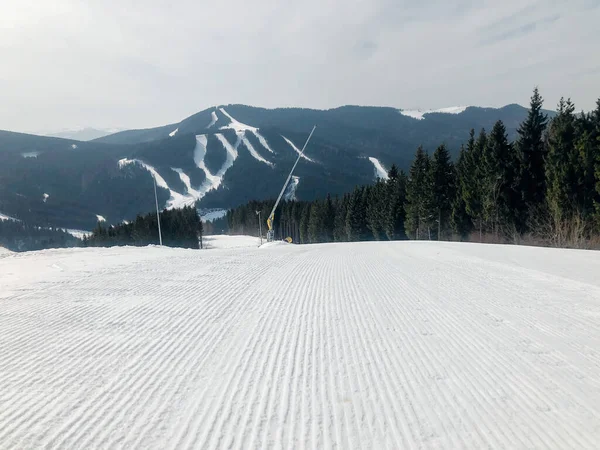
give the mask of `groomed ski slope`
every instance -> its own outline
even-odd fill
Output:
[[[520,247],[418,242],[340,244],[303,246],[285,245],[257,248],[257,239],[249,238],[247,248],[194,251],[153,247],[57,250],[0,256],[0,443],[2,448],[235,448],[379,448],[401,449],[434,448],[517,448],[594,449],[600,441],[600,253]]]

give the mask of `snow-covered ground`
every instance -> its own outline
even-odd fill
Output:
[[[178,132],[178,128],[176,128],[176,129],[169,133],[169,137],[174,137]]]
[[[523,247],[417,242],[336,244],[303,246],[280,245],[257,249],[258,239],[253,247],[203,251],[161,248],[60,249],[0,257],[0,446],[4,448],[395,448],[519,448],[596,449],[600,440],[600,253]],[[232,238],[215,237],[214,242],[233,242]]]
[[[260,245],[260,238],[256,236],[248,236],[211,235],[203,237],[203,245],[205,249],[225,249],[248,248],[258,248]]]
[[[456,107],[450,107],[433,110],[400,110],[400,113],[405,116],[411,117],[418,120],[423,120],[427,114],[436,113],[455,114],[459,114],[465,111],[469,106],[458,106]]]
[[[203,221],[207,222],[211,222],[222,218],[226,216],[228,211],[227,209],[215,208],[216,209],[212,209],[204,210],[200,211],[200,215]]]
[[[374,157],[370,157],[368,158],[374,166],[375,170],[376,177],[386,180],[389,178],[387,170],[386,170],[378,159]]]
[[[18,220],[10,216],[0,213],[0,221],[7,220],[16,221]]]

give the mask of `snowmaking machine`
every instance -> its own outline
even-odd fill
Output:
[[[286,189],[292,177],[294,171],[300,159],[303,155],[308,143],[310,140],[316,128],[316,124],[313,128],[297,158],[286,180],[276,201],[272,210],[267,219],[267,225],[268,229],[267,234],[267,241],[271,243],[274,239],[274,235],[275,233],[273,228],[274,224],[274,215],[280,201],[283,196]]]

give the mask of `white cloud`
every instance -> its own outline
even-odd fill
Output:
[[[344,104],[388,105],[403,108],[436,108],[462,104],[501,105],[514,102],[526,103],[534,85],[539,85],[551,109],[562,95],[572,97],[578,108],[591,109],[600,93],[600,54],[596,48],[600,38],[600,3],[596,0],[549,2],[537,0],[478,1],[328,0],[283,1],[279,0],[179,1],[55,0],[51,3],[32,0],[0,0],[0,89],[3,106],[0,110],[0,128],[26,130],[92,125],[100,127],[140,127],[171,123],[208,106],[232,102],[271,107],[282,106],[332,107]]]

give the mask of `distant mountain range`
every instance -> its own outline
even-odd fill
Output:
[[[392,108],[348,106],[327,110],[317,110],[293,108],[268,109],[239,105],[231,105],[209,108],[179,122],[155,128],[121,131],[84,142],[93,132],[82,130],[79,139],[48,137],[0,131],[0,213],[37,224],[90,230],[101,216],[111,223],[134,219],[136,214],[151,211],[154,205],[153,178],[158,186],[160,205],[168,208],[193,204],[202,209],[229,208],[253,199],[276,197],[313,125],[318,125],[314,136],[295,172],[296,177],[286,193],[286,198],[309,199],[348,192],[356,185],[372,182],[394,163],[404,169],[408,168],[418,144],[431,151],[444,142],[454,155],[468,138],[469,129],[491,128],[496,120],[502,119],[512,140],[515,136],[517,127],[527,114],[527,108],[514,104],[499,108],[462,107],[423,111],[403,111]]]
[[[101,129],[90,127],[83,127],[85,128],[70,129],[66,129],[58,131],[52,131],[38,132],[33,134],[42,136],[53,137],[82,141],[89,141],[113,134],[124,130],[122,128],[114,129],[116,128],[108,129]]]

